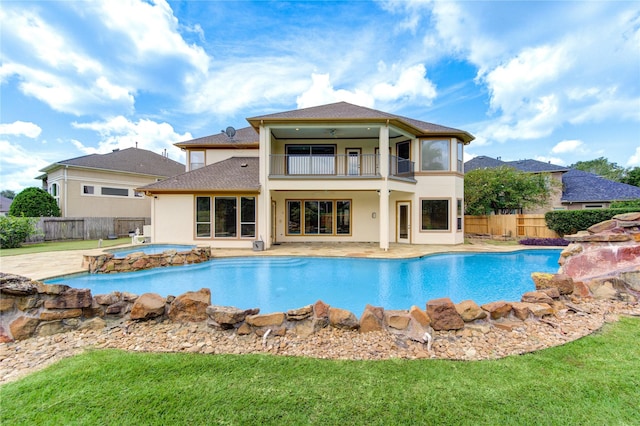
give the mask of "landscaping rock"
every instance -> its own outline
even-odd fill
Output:
[[[328,320],[330,306],[320,300],[319,300],[313,305],[314,317],[317,318],[327,318]]]
[[[407,311],[391,310],[384,310],[384,322],[391,328],[397,330],[405,330],[409,325],[411,318]]]
[[[435,330],[456,330],[464,327],[464,322],[462,318],[458,313],[454,304],[449,298],[441,298],[428,301],[426,307],[426,311],[431,320],[431,327]]]
[[[410,307],[409,313],[412,319],[418,322],[421,326],[425,327],[430,326],[431,320],[425,311],[424,311],[415,305]]]
[[[81,289],[69,288],[52,300],[45,301],[44,305],[45,309],[61,309],[84,308],[92,306],[93,299],[91,295],[91,291],[88,289]]]
[[[383,321],[380,315],[378,310],[374,307],[367,305],[364,312],[360,319],[360,324],[359,331],[362,333],[379,332],[383,330]]]
[[[510,304],[506,302],[502,301],[497,301],[489,303],[482,305],[482,309],[488,312],[490,318],[494,320],[507,317],[510,313],[512,308]]]
[[[210,320],[209,325],[223,329],[229,329],[234,328],[236,324],[243,322],[248,315],[254,315],[258,314],[260,310],[257,308],[244,310],[233,307],[225,306],[211,305],[206,308],[206,313]]]
[[[287,311],[286,315],[288,320],[293,321],[300,321],[309,318],[313,315],[313,305],[307,305],[307,306],[300,308]]]
[[[161,296],[154,293],[146,293],[137,298],[131,309],[130,318],[133,320],[146,320],[163,316],[165,312],[166,300]]]
[[[553,300],[548,294],[542,291],[534,291],[530,292],[524,293],[521,299],[521,302],[534,303],[545,303],[552,304]]]
[[[171,303],[168,311],[168,315],[171,320],[176,321],[195,322],[207,320],[206,308],[211,304],[211,291],[207,288],[202,288],[201,290],[194,292],[188,292],[179,296]]]
[[[10,274],[0,273],[0,293],[3,294],[15,296],[24,296],[38,293],[37,292],[37,286],[32,281],[27,278]]]
[[[333,307],[329,309],[329,324],[334,327],[341,329],[354,330],[358,328],[359,324],[357,317],[351,312],[347,310]]]
[[[471,300],[467,300],[455,305],[456,310],[462,318],[465,323],[474,321],[478,319],[482,319],[486,318],[487,314],[484,310],[479,307],[475,302]]]
[[[274,313],[257,315],[248,315],[245,322],[252,326],[257,327],[271,327],[278,326],[282,325],[285,319],[285,314],[281,312]]]
[[[21,316],[16,319],[10,323],[9,328],[11,334],[14,340],[22,340],[31,337],[34,333],[40,321],[38,318],[29,317]]]

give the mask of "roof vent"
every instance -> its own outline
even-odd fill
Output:
[[[240,166],[244,168],[248,166],[248,164],[246,163],[241,163]]]
[[[119,150],[119,148],[116,148],[111,151],[113,152],[118,152]]]

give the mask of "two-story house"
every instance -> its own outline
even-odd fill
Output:
[[[151,217],[151,201],[135,188],[184,172],[185,165],[154,152],[137,148],[128,148],[104,154],[93,154],[56,162],[42,169],[43,174],[36,178],[42,180],[42,188],[53,196],[57,202],[63,217]]]
[[[137,189],[152,197],[152,237],[155,242],[174,242],[210,245],[214,247],[252,247],[253,241],[262,241],[266,249],[275,243],[298,242],[379,242],[380,249],[388,249],[390,243],[435,244],[463,244],[463,147],[475,138],[467,132],[350,104],[338,103],[248,118],[250,126],[176,144],[187,152],[187,172]]]

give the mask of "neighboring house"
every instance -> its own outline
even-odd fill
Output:
[[[0,196],[0,216],[7,216],[11,205],[13,201],[14,200],[3,196]]]
[[[341,102],[333,104],[248,118],[250,126],[176,144],[187,152],[187,173],[139,188],[153,198],[152,233],[153,241],[206,244],[216,247],[252,247],[254,241],[262,241],[265,249],[279,242],[378,242],[382,249],[388,249],[390,242],[424,244],[463,244],[463,147],[475,138],[464,131]]]
[[[105,154],[93,154],[53,163],[40,171],[45,173],[37,178],[42,180],[42,188],[47,191],[56,199],[63,217],[151,217],[151,200],[145,197],[142,192],[136,191],[138,187],[185,172],[185,165],[164,156],[147,150],[136,148],[129,148]]]
[[[640,187],[612,181],[591,173],[530,159],[505,162],[494,158],[483,156],[479,156],[465,162],[465,171],[467,172],[477,169],[509,166],[524,172],[533,173],[549,173],[552,179],[562,183],[561,187],[553,193],[550,202],[545,206],[536,209],[522,211],[529,214],[543,213],[550,210],[570,210],[600,208],[608,208],[613,201],[640,199]]]

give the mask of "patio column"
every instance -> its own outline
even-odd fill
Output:
[[[379,193],[379,211],[380,209],[379,220],[380,248],[387,251],[389,247],[389,188],[388,180],[390,159],[389,154],[389,130],[388,125],[382,126],[381,125],[379,139],[380,165],[380,170],[382,178]]]
[[[261,124],[259,135],[259,170],[260,192],[258,199],[257,219],[258,223],[256,240],[262,239],[265,250],[270,248],[271,242],[271,200],[269,184],[269,169],[271,149],[270,142],[270,128]]]

